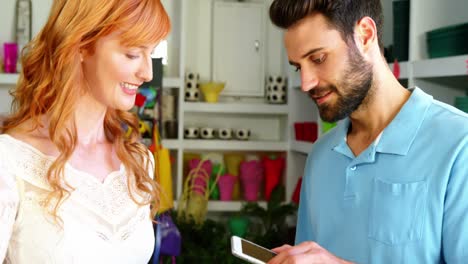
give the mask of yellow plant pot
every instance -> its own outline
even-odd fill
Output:
[[[221,82],[209,82],[207,83],[203,83],[200,85],[200,89],[204,95],[205,101],[210,103],[214,103],[218,102],[218,97],[220,92],[224,89],[225,85],[225,83]]]

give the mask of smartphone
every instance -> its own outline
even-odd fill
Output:
[[[237,236],[231,236],[231,244],[232,254],[237,257],[254,264],[265,264],[277,254],[270,250],[260,246],[254,243],[244,239]]]

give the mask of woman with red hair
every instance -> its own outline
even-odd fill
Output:
[[[0,136],[0,263],[147,263],[153,251],[154,236],[151,218],[158,209],[158,185],[153,181],[154,161],[150,153],[139,141],[137,117],[127,111],[133,107],[138,86],[152,79],[151,52],[160,41],[166,37],[170,29],[169,18],[160,0],[108,0],[104,1],[86,0],[54,0],[48,21],[40,33],[25,47],[22,57],[22,71],[17,85],[13,92],[13,113],[5,119],[3,126],[4,134]],[[133,132],[127,137],[122,127],[131,127]]]

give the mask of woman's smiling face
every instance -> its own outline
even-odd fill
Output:
[[[106,107],[122,110],[128,110],[132,108],[135,102],[135,97],[137,92],[137,88],[144,82],[148,82],[153,78],[151,54],[156,45],[154,43],[146,46],[132,47],[123,46],[119,37],[119,32],[115,32],[101,38],[95,43],[93,51],[82,50],[82,59],[83,73],[87,92],[98,102]]]

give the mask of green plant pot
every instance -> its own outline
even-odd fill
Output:
[[[464,23],[441,28],[430,31],[426,34],[427,39],[427,43],[428,53],[430,58],[435,58],[442,57],[459,55],[468,53],[468,45],[466,44],[468,41],[468,23]]]
[[[393,49],[393,56],[400,61],[407,61],[409,52],[409,14],[410,4],[408,0],[394,0],[392,4],[393,4],[393,40],[394,44]]]
[[[240,237],[244,237],[247,231],[247,229],[249,225],[249,220],[247,217],[241,216],[234,216],[236,217],[231,217],[228,222],[229,228],[231,232],[232,235],[235,235]]]

